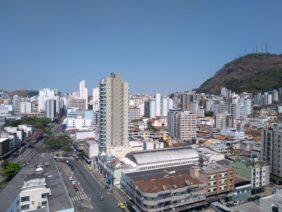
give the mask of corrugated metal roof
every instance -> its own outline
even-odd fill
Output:
[[[131,156],[135,163],[139,165],[143,165],[148,164],[165,162],[181,160],[185,160],[190,159],[195,157],[199,157],[199,156],[198,152],[193,149],[190,149],[186,148],[184,149],[169,149],[157,151],[153,151],[143,152],[133,153]]]

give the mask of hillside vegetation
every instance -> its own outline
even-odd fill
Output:
[[[253,93],[267,91],[276,88],[282,87],[282,55],[266,54],[250,54],[234,60],[227,64],[221,69],[211,78],[206,81],[201,85],[197,91],[201,92],[219,94],[221,87],[225,87],[239,93],[244,91]]]

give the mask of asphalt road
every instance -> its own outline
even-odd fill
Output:
[[[70,198],[73,203],[75,210],[75,211],[88,212],[93,211],[93,208],[91,202],[90,204],[90,199],[85,192],[79,181],[76,177],[73,172],[67,164],[63,162],[58,162],[58,167],[62,175],[62,177],[68,191]],[[77,191],[74,189],[72,181],[68,178],[71,177],[72,177],[76,185],[77,185],[78,191]]]
[[[48,149],[44,144],[44,142],[46,138],[44,138],[40,140],[33,145],[33,148],[26,148],[26,149],[22,154],[15,158],[10,157],[8,160],[11,162],[16,162],[20,164],[21,165],[25,165],[29,163],[36,155],[46,151]],[[62,130],[62,125],[60,124],[56,124],[51,130],[52,135],[55,135],[61,132]]]
[[[117,203],[118,204],[112,194],[108,192],[103,188],[102,188],[97,179],[92,176],[83,166],[76,161],[72,160],[71,162],[74,167],[74,171],[73,169],[74,174],[84,191],[90,199],[90,201],[94,209],[92,210],[99,212],[106,212],[123,211],[117,207]],[[101,194],[104,198],[104,201],[101,201],[100,198]]]

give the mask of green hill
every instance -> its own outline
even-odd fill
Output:
[[[253,93],[267,91],[276,88],[282,87],[282,55],[266,54],[250,54],[234,60],[227,64],[221,69],[211,78],[206,81],[199,87],[198,92],[212,93],[216,94],[220,93],[221,87],[225,87],[239,93],[244,91]]]

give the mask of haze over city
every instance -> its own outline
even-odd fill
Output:
[[[3,0],[0,4],[0,58],[1,88],[6,90],[25,89],[38,89],[44,87],[54,87],[67,92],[74,91],[79,80],[86,79],[88,87],[95,87],[102,77],[112,72],[120,73],[129,83],[131,92],[157,92],[166,93],[177,91],[190,90],[197,87],[210,77],[226,63],[240,56],[257,51],[265,51],[265,43],[268,42],[268,51],[274,53],[280,53],[282,49],[281,37],[282,1],[259,1],[255,0],[245,1],[223,1],[219,0],[209,1],[169,1],[165,0],[149,1],[81,1],[67,0],[57,1],[53,0],[47,1],[30,0],[26,1]]]

